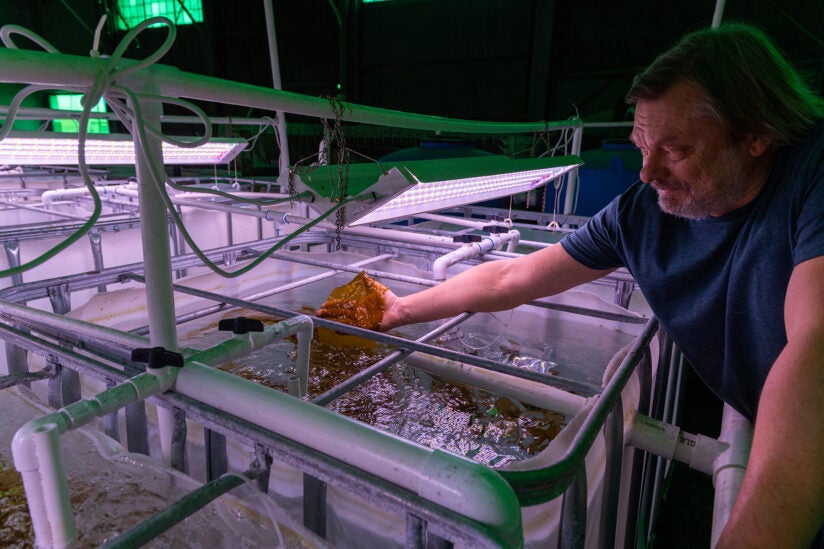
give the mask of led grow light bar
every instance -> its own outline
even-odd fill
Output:
[[[345,198],[356,197],[360,199],[346,205],[342,212],[344,224],[348,224],[368,214],[388,201],[413,186],[416,182],[396,168],[388,168],[377,163],[350,164],[343,170],[339,170],[339,165],[324,165],[298,170],[291,174],[282,174],[278,179],[278,183],[285,187],[292,186],[299,192],[309,191],[314,198],[307,204],[319,214],[326,212]],[[339,196],[338,180],[342,175],[346,179],[346,196]]]
[[[52,134],[33,132],[13,132],[0,141],[0,165],[78,165],[78,140],[76,135],[68,134]],[[164,165],[210,165],[226,163],[235,158],[246,146],[246,141],[242,139],[220,139],[216,138],[201,146],[189,148],[162,143]],[[130,135],[111,134],[88,136],[85,146],[86,163],[90,165],[133,165],[135,161],[134,144]]]
[[[583,162],[576,156],[568,156],[512,160],[504,156],[493,156],[429,161],[416,161],[404,162],[397,169],[417,184],[349,224],[356,225],[385,220],[389,220],[426,212],[503,197],[539,188],[578,167]]]

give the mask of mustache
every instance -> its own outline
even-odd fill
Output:
[[[683,189],[687,188],[684,185],[677,182],[670,182],[658,180],[655,180],[648,183],[654,190],[659,191],[669,191]]]

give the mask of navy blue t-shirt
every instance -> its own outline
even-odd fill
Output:
[[[625,266],[636,280],[656,316],[700,376],[718,396],[752,421],[755,416],[759,396],[770,368],[787,341],[784,323],[784,299],[792,269],[799,263],[824,254],[824,124],[814,128],[800,144],[782,149],[762,192],[752,203],[721,217],[689,220],[663,213],[657,205],[657,192],[639,181],[561,243],[565,250],[580,263],[597,270]]]

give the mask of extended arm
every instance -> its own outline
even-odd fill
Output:
[[[485,312],[509,309],[540,297],[556,294],[577,285],[597,279],[611,272],[587,268],[576,261],[559,245],[554,245],[518,258],[488,262],[468,270],[438,285],[421,292],[399,298],[388,291],[386,298],[386,307],[380,329],[386,330],[402,325],[439,319],[454,316],[463,312]]]
[[[731,517],[719,541],[718,548],[776,548],[809,547],[824,518],[824,256],[800,263],[794,270],[787,292],[785,304],[785,321],[788,343],[774,364],[766,381],[758,407],[753,444],[743,484]]]

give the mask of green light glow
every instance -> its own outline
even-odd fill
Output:
[[[82,111],[83,108],[81,104],[82,94],[56,94],[49,96],[49,104],[52,109],[78,111]],[[77,133],[79,130],[79,121],[75,119],[56,119],[52,121],[53,132]],[[109,133],[109,126],[107,120],[99,119],[89,119],[88,133]],[[91,112],[106,112],[106,105],[105,101],[102,97],[99,102],[91,109]]]
[[[203,9],[201,0],[118,0],[117,5],[119,13],[117,23],[119,30],[126,30],[151,17],[163,16],[168,18],[178,25],[183,25],[203,22]]]

